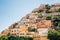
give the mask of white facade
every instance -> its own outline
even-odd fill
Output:
[[[48,30],[48,28],[40,28],[38,29],[37,29],[41,37],[42,36],[47,36]]]

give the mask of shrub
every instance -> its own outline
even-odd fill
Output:
[[[28,31],[31,32],[36,32],[38,30],[35,28],[28,27]]]
[[[43,10],[39,10],[38,13],[43,12]]]
[[[17,37],[11,36],[7,39],[10,40],[33,40],[33,38],[31,37]]]
[[[6,35],[4,35],[0,37],[0,40],[8,40],[8,36]]]
[[[55,12],[60,12],[60,7],[59,9]]]
[[[51,20],[51,16],[46,16],[46,20]]]
[[[40,9],[36,8],[34,9],[33,9],[32,13],[35,13],[40,11],[38,10]]]
[[[45,6],[46,9],[50,9],[50,7],[48,4],[46,5]]]
[[[52,13],[53,12],[49,9],[44,12],[48,13]]]
[[[38,14],[38,18],[42,18],[43,17],[42,14]]]

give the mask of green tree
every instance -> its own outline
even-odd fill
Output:
[[[0,37],[0,40],[8,40],[8,36],[6,35],[4,35]]]
[[[53,21],[53,25],[57,27],[59,27],[60,23],[60,16],[55,16],[52,21]]]
[[[17,39],[13,36],[9,36],[8,39],[9,40],[15,40]]]
[[[20,39],[18,40],[33,40],[33,38],[31,37],[20,37]]]
[[[28,37],[28,40],[33,40],[33,38],[32,37]]]
[[[4,35],[0,37],[0,40],[33,40],[33,38],[31,37],[21,37],[15,36],[17,37],[13,36],[8,36]]]
[[[60,23],[58,23],[58,27],[60,27]]]
[[[48,33],[48,39],[53,40],[60,40],[60,32],[56,30],[52,31],[51,29]]]
[[[46,20],[51,20],[51,16],[46,16]]]
[[[53,12],[49,9],[48,9],[44,12],[48,13],[52,13]]]
[[[59,7],[58,12],[60,12],[60,8]]]
[[[59,9],[55,12],[60,12],[60,7]]]
[[[45,6],[46,9],[50,9],[50,7],[47,3]]]
[[[24,40],[25,38],[24,37],[20,37],[20,39],[18,40]]]

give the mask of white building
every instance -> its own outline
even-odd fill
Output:
[[[47,36],[48,30],[50,29],[46,28],[41,28],[37,29],[41,37],[42,36]]]

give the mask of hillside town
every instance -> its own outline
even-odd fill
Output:
[[[46,4],[42,4],[37,8],[33,9],[32,12],[28,13],[26,16],[22,17],[22,19],[21,20],[16,22],[9,26],[9,28],[2,31],[0,35],[0,36],[7,35],[13,36],[16,37],[30,37],[34,39],[32,40],[50,40],[47,38],[48,34],[48,33],[51,29],[53,31],[57,29],[58,30],[60,30],[60,4],[51,4],[53,5]],[[59,34],[60,36],[60,31]]]

